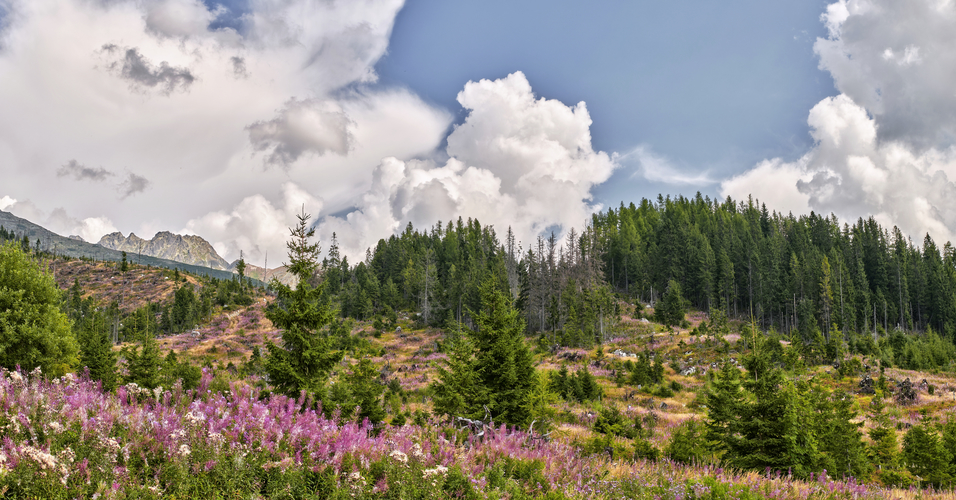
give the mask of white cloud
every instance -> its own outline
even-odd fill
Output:
[[[289,227],[294,227],[297,223],[296,215],[303,211],[313,216],[321,212],[322,203],[293,183],[289,182],[282,186],[281,203],[275,203],[258,194],[247,197],[231,210],[211,212],[199,218],[190,220],[181,232],[188,234],[196,234],[202,236],[211,243],[220,255],[238,258],[241,250],[249,262],[254,262],[261,266],[268,252],[272,249],[273,267],[285,258],[284,243],[289,237]]]
[[[8,0],[2,3],[10,11],[0,32],[0,170],[8,197],[30,201],[44,210],[60,206],[78,220],[107,218],[126,233],[188,227],[193,220],[214,220],[216,215],[255,205],[249,199],[262,200],[282,210],[282,186],[290,181],[320,201],[323,209],[333,213],[353,206],[372,183],[372,172],[384,156],[408,159],[433,152],[446,133],[452,117],[403,89],[372,89],[362,84],[376,80],[374,65],[384,53],[401,0],[368,0],[361,2],[314,2],[306,0],[252,0],[241,20],[242,34],[230,29],[210,30],[209,23],[223,12],[207,10],[200,0]],[[242,249],[240,234],[214,233],[225,248]],[[285,228],[273,248],[284,253]],[[263,161],[271,159],[285,168],[264,168]],[[75,182],[110,178],[110,182]]]
[[[865,110],[844,95],[824,99],[811,110],[808,121],[816,146],[798,161],[789,163],[776,159],[763,162],[753,169],[721,183],[721,195],[743,198],[751,194],[776,210],[798,214],[813,210],[825,214],[833,213],[846,222],[873,215],[882,223],[890,226],[896,225],[919,242],[928,231],[936,240],[954,240],[956,225],[956,185],[949,178],[956,169],[956,147],[943,150],[932,149],[919,153],[901,141],[879,141],[875,119],[868,118]]]
[[[763,161],[753,169],[740,174],[722,182],[720,190],[722,197],[730,196],[737,200],[743,200],[750,196],[763,203],[767,204],[769,208],[785,214],[790,213],[797,215],[809,213],[809,196],[798,189],[797,183],[808,180],[808,175],[802,162],[790,163],[785,163],[778,159]]]
[[[208,10],[200,0],[0,0],[11,11],[0,35],[0,166],[8,198],[29,201],[9,204],[44,221],[51,206],[64,208],[57,226],[96,241],[101,231],[120,230],[148,235],[160,229],[180,229],[206,237],[228,261],[243,251],[256,262],[268,252],[273,265],[284,258],[287,235],[303,202],[315,218],[325,243],[334,229],[350,256],[363,256],[365,248],[411,221],[419,228],[460,216],[474,217],[503,231],[509,224],[526,243],[547,228],[581,226],[597,208],[590,189],[608,179],[616,164],[612,156],[592,149],[589,112],[583,102],[571,105],[535,96],[524,74],[466,83],[458,98],[469,117],[449,134],[452,117],[405,89],[366,85],[377,80],[373,66],[384,55],[401,0],[366,0],[359,2],[316,2],[308,0],[250,0],[239,30],[208,28],[223,12]],[[447,136],[447,149],[437,150]]]
[[[820,67],[832,75],[837,89],[864,108],[878,120],[880,140],[901,140],[920,151],[956,142],[956,100],[952,87],[956,72],[956,3],[936,0],[918,0],[903,2],[888,0],[841,0],[829,7],[823,18],[831,36],[816,41],[814,48],[820,59]]]
[[[163,37],[185,38],[191,36],[202,36],[207,32],[207,27],[216,17],[216,13],[208,11],[200,0],[161,0],[146,5],[145,23],[148,31]]]
[[[956,81],[956,6],[952,1],[920,0],[902,3],[885,0],[841,0],[829,6],[822,18],[828,29],[828,39],[818,39],[814,47],[822,68],[830,72],[841,95],[824,99],[810,110],[808,120],[815,143],[813,149],[791,164],[778,159],[764,161],[751,170],[721,183],[721,194],[742,198],[752,193],[779,210],[801,213],[811,209],[824,214],[834,213],[848,223],[871,215],[887,227],[895,225],[919,242],[927,231],[937,240],[953,240],[956,232],[956,95],[950,82]]]
[[[42,210],[29,200],[19,201],[8,196],[3,196],[0,200],[0,210],[8,211],[18,217],[28,220],[62,236],[79,235],[86,241],[96,243],[103,235],[117,231],[112,221],[105,217],[90,217],[83,219],[79,219],[68,214],[64,208],[58,207],[47,213]]]
[[[535,97],[525,76],[517,72],[502,79],[467,83],[457,99],[469,112],[465,121],[450,134],[446,151],[450,158],[442,165],[430,160],[401,161],[395,158],[385,159],[376,169],[371,190],[364,195],[356,210],[343,218],[326,218],[320,226],[320,233],[327,239],[333,231],[338,234],[341,248],[352,258],[359,257],[382,236],[398,230],[409,220],[418,228],[426,228],[439,220],[447,221],[460,217],[472,217],[503,232],[510,225],[520,240],[529,243],[545,229],[557,225],[566,230],[573,226],[581,227],[599,206],[592,203],[590,189],[608,179],[616,165],[606,153],[593,151],[589,129],[591,121],[583,102],[569,107],[558,101]]]
[[[350,120],[338,104],[332,101],[307,100],[299,101],[292,99],[277,113],[277,117],[269,121],[259,121],[248,126],[250,141],[256,151],[272,151],[265,160],[268,164],[288,167],[306,153],[321,155],[327,152],[343,155],[347,153],[353,138],[349,130]]]
[[[0,210],[7,210],[7,208],[15,204],[17,200],[5,194],[0,200]]]

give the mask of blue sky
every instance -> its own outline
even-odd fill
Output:
[[[697,191],[716,197],[720,178],[751,168],[762,159],[778,157],[794,161],[813,145],[806,119],[808,110],[823,98],[837,94],[830,74],[819,69],[812,43],[827,32],[820,18],[828,2],[803,0],[706,2],[681,0],[669,2],[579,1],[513,1],[453,2],[438,0],[409,0],[397,14],[387,53],[375,66],[382,87],[405,86],[423,98],[455,114],[456,125],[468,115],[455,99],[464,82],[499,78],[522,70],[538,95],[571,104],[585,101],[592,120],[591,135],[595,150],[624,153],[642,145],[690,175],[707,174],[715,183],[671,184],[633,175],[640,161],[627,158],[609,181],[595,188],[594,196],[606,206],[657,197],[658,193],[692,195]],[[248,10],[248,1],[205,2],[211,7],[222,5],[228,10],[216,24],[241,28],[240,16]]]
[[[410,222],[419,228],[461,217],[474,217],[501,230],[511,226],[526,246],[545,231],[582,226],[595,210],[665,194],[754,197],[781,212],[834,214],[846,221],[871,216],[920,240],[928,232],[941,242],[956,238],[956,98],[949,83],[956,80],[956,3],[933,0],[730,1],[454,2],[431,0],[316,1],[312,0],[0,0],[0,207],[65,235],[76,234],[94,242],[112,230],[149,236],[160,230],[200,234],[229,260],[242,251],[254,261],[269,251],[282,255],[285,232],[303,206],[314,216],[323,241],[337,233],[342,250],[353,258]]]
[[[410,0],[398,15],[387,54],[377,66],[384,84],[406,85],[420,95],[464,116],[455,99],[464,81],[502,77],[514,71],[523,71],[538,94],[570,104],[585,100],[593,122],[591,133],[596,150],[624,152],[642,143],[686,169],[713,169],[717,174],[742,170],[767,157],[799,158],[811,145],[806,119],[809,108],[826,96],[837,94],[829,74],[820,70],[811,44],[827,32],[820,20],[826,1],[628,2],[609,0],[586,2],[542,2]],[[656,198],[656,190],[642,192]]]

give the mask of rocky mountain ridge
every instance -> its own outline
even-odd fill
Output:
[[[0,226],[15,234],[17,238],[26,237],[32,246],[38,245],[40,250],[47,251],[60,256],[68,256],[76,258],[89,258],[101,261],[118,261],[122,259],[121,251],[86,242],[79,237],[70,238],[59,235],[25,219],[18,217],[11,213],[0,210]],[[233,275],[232,270],[223,270],[146,255],[134,257],[130,255],[130,259],[139,264],[170,269],[177,269],[199,275],[206,275],[220,279],[232,279]]]
[[[106,248],[129,253],[141,254],[214,269],[232,271],[234,266],[220,256],[208,241],[199,236],[174,234],[168,231],[162,231],[155,234],[151,240],[145,240],[131,232],[127,238],[120,232],[111,233],[102,237],[98,244]]]

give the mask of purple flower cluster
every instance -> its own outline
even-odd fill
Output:
[[[888,491],[822,475],[807,483],[776,475],[742,474],[709,466],[688,467],[668,462],[612,462],[605,456],[583,456],[571,442],[559,438],[549,442],[531,439],[527,432],[501,427],[486,429],[483,440],[457,431],[443,422],[382,428],[326,417],[304,397],[296,399],[274,395],[266,399],[253,387],[235,383],[226,394],[209,391],[213,376],[205,371],[198,390],[186,391],[179,387],[151,390],[131,384],[105,394],[96,382],[72,375],[47,381],[40,373],[0,372],[0,491],[40,483],[46,488],[64,488],[63,497],[159,496],[181,483],[242,473],[254,478],[302,471],[329,472],[340,491],[351,491],[359,497],[372,496],[416,482],[430,492],[426,498],[442,498],[442,482],[456,470],[482,497],[502,495],[490,491],[496,478],[490,471],[504,463],[533,463],[541,473],[524,489],[534,496],[543,491],[560,492],[572,498],[703,498],[713,488],[729,488],[727,498],[881,498]],[[671,422],[661,422],[659,427],[671,427]]]

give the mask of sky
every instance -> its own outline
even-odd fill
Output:
[[[310,215],[325,249],[334,232],[341,248],[354,262],[380,239],[401,231],[410,222],[419,229],[462,217],[513,230],[527,248],[542,232],[582,227],[594,211],[664,195],[756,198],[779,212],[836,214],[843,222],[873,216],[885,226],[898,226],[919,244],[927,232],[939,243],[955,239],[956,211],[956,5],[953,0],[730,1],[452,2],[433,0],[0,0],[0,207],[64,235],[76,234],[93,243],[114,230],[146,237],[163,230],[201,235],[225,257],[273,267],[283,260],[288,229],[303,210]]]

